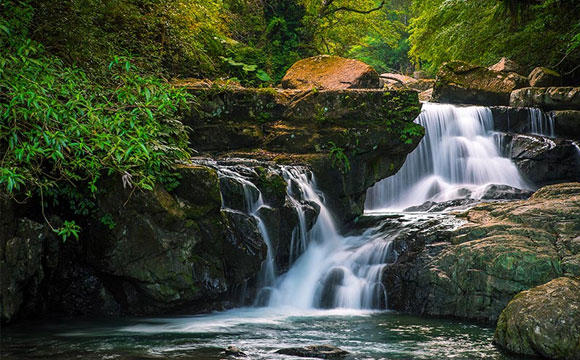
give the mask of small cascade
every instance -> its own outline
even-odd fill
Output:
[[[477,197],[483,187],[490,184],[501,184],[521,188],[528,187],[513,163],[501,154],[501,137],[493,136],[493,119],[491,111],[487,108],[474,106],[460,107],[454,105],[426,103],[416,122],[425,127],[426,135],[417,148],[407,158],[406,162],[397,174],[380,182],[367,191],[366,210],[402,210],[408,207],[422,204],[428,200],[440,202],[460,198]]]
[[[528,108],[529,116],[528,114],[530,133],[532,134],[550,137],[555,137],[555,129],[554,118],[540,109],[534,108]]]
[[[386,292],[382,284],[382,273],[391,252],[391,242],[375,229],[369,229],[359,236],[344,237],[338,233],[335,222],[320,193],[317,189],[314,176],[306,169],[288,167],[283,170],[287,180],[290,197],[296,202],[305,201],[314,203],[320,208],[318,217],[310,230],[306,231],[302,213],[297,232],[296,243],[292,246],[297,250],[293,255],[298,255],[300,250],[305,251],[296,261],[288,272],[279,278],[275,288],[271,292],[268,305],[272,307],[288,307],[305,309],[314,308],[352,308],[361,309],[384,308],[386,304]]]
[[[260,210],[269,207],[264,203],[261,191],[243,174],[246,173],[254,173],[252,169],[241,165],[227,166],[221,166],[216,166],[220,180],[229,179],[240,184],[242,187],[244,195],[244,203],[246,207],[246,212],[256,219],[259,231],[268,248],[266,261],[264,263],[258,278],[258,288],[271,286],[276,282],[276,266],[273,245]],[[222,198],[222,208],[229,208],[226,199]]]

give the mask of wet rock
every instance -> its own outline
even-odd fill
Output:
[[[363,213],[366,189],[378,181],[393,174],[399,169],[407,155],[416,147],[423,134],[420,129],[413,129],[411,124],[420,111],[417,92],[412,90],[387,91],[368,89],[325,90],[305,91],[294,90],[254,89],[235,90],[226,88],[204,93],[197,89],[190,89],[193,93],[213,104],[221,104],[200,113],[193,112],[186,117],[185,123],[192,129],[190,138],[193,149],[207,151],[222,158],[229,157],[242,157],[287,164],[309,166],[314,172],[319,182],[319,188],[327,194],[330,206],[339,219],[350,220]],[[219,130],[228,128],[232,123],[242,125],[247,122],[259,127],[262,135],[258,144],[250,145],[245,149],[227,145],[236,141],[229,141],[229,132]],[[210,141],[215,138],[224,143],[208,145],[206,141],[198,137],[197,128],[214,127]],[[225,195],[224,201],[232,200],[232,208],[241,210],[242,199],[235,187],[228,194],[239,194],[233,196]],[[338,162],[336,152],[344,154]],[[329,152],[335,150],[334,158]]]
[[[488,69],[494,71],[509,73],[516,73],[521,75],[525,75],[526,73],[521,65],[514,61],[505,57],[502,57],[499,62],[489,67]]]
[[[433,100],[438,102],[459,103],[485,105],[509,105],[510,93],[514,90],[527,86],[527,79],[515,73],[506,73],[497,71],[493,71],[483,67],[473,65],[460,61],[453,61],[442,65],[438,73],[433,93]]]
[[[519,189],[508,185],[504,185],[490,184],[484,189],[480,199],[487,200],[524,200],[529,198],[533,193],[533,191],[525,189]]]
[[[571,139],[580,140],[580,111],[576,110],[562,110],[558,111],[553,111],[548,114],[554,120],[554,124],[556,136],[561,137],[567,139]]]
[[[546,186],[536,192],[530,199],[522,201],[478,204],[461,217],[470,222],[450,233],[436,231],[428,228],[424,234],[419,233],[407,240],[408,248],[385,273],[385,286],[388,291],[389,307],[398,310],[428,315],[451,316],[489,322],[494,322],[509,301],[518,293],[562,276],[580,276],[580,247],[577,240],[580,227],[580,182]]]
[[[302,347],[288,348],[278,350],[276,353],[286,355],[294,356],[311,358],[334,359],[339,359],[347,357],[350,353],[332,345],[326,344],[324,345],[314,345]]]
[[[510,98],[509,105],[513,107],[538,107],[547,110],[580,110],[580,87],[553,87],[541,88],[528,87],[515,90],[511,93]]]
[[[340,267],[335,267],[327,274],[323,282],[324,284],[318,296],[319,300],[319,307],[327,309],[336,307],[335,300],[335,294],[337,293],[337,289],[342,286],[345,275],[345,269]]]
[[[224,351],[224,352],[226,356],[237,357],[247,357],[246,353],[245,353],[235,346],[228,346]]]
[[[14,233],[2,234],[0,245],[0,276],[1,280],[0,303],[2,307],[0,319],[4,322],[9,322],[18,315],[23,304],[26,300],[26,292],[37,293],[41,283],[45,276],[42,263],[42,258],[45,245],[49,237],[55,237],[47,226],[28,219],[12,219],[14,223]],[[3,212],[3,216],[10,217],[9,212]]]
[[[102,185],[108,191],[98,199],[99,217],[109,215],[115,222],[107,226],[100,222],[88,223],[89,232],[83,242],[87,260],[100,273],[108,279],[106,285],[129,314],[149,314],[167,311],[192,303],[209,302],[258,272],[265,255],[265,246],[256,228],[255,222],[246,216],[221,211],[221,202],[217,173],[213,169],[195,165],[181,168],[182,183],[171,193],[159,186],[148,192],[133,192],[114,179]]]
[[[348,59],[335,56],[322,55],[301,60],[292,65],[282,80],[282,87],[286,89],[348,89],[379,88],[379,77],[377,72],[370,66],[360,61],[352,59]]]
[[[515,134],[507,136],[508,145],[506,145],[509,150],[508,157],[512,159],[522,176],[532,184],[539,186],[559,182],[572,181],[576,181],[580,180],[580,156],[576,144],[568,140],[554,139],[533,135],[521,135]]]
[[[561,75],[557,72],[553,70],[543,67],[536,67],[528,76],[530,87],[545,87],[558,86],[562,84],[562,79]]]
[[[560,277],[545,284],[520,293],[513,298],[502,312],[499,318],[494,336],[494,343],[514,353],[526,355],[534,355],[554,359],[566,359],[571,360],[580,358],[580,278]]]

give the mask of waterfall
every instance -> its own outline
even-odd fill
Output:
[[[284,173],[288,182],[289,195],[295,202],[306,201],[315,203],[321,209],[312,228],[308,232],[304,227],[306,222],[300,221],[296,230],[300,235],[300,249],[304,250],[288,272],[279,278],[275,287],[271,291],[268,306],[273,307],[288,307],[306,309],[318,307],[327,308],[384,308],[386,304],[386,292],[382,284],[382,273],[390,254],[391,242],[375,229],[369,229],[359,236],[346,237],[339,234],[330,210],[325,206],[323,196],[317,188],[313,174],[306,169],[286,167]]]
[[[263,218],[262,219],[260,209],[269,207],[264,203],[261,191],[249,180],[243,174],[243,172],[254,172],[249,168],[241,166],[216,166],[220,179],[229,179],[238,183],[243,187],[245,210],[250,215],[256,220],[260,234],[267,246],[267,256],[258,278],[258,287],[268,287],[275,283],[276,275],[276,266],[273,246]],[[222,208],[228,209],[229,207],[224,198],[222,196]]]
[[[544,113],[541,109],[533,108],[528,108],[529,116],[529,126],[531,134],[553,137],[555,136],[555,128],[554,119],[551,115]]]
[[[290,270],[280,277],[276,276],[275,250],[271,241],[260,210],[269,206],[264,203],[260,189],[250,180],[258,178],[252,166],[240,164],[235,165],[212,162],[203,163],[216,168],[222,184],[222,194],[230,182],[242,187],[234,193],[243,192],[244,211],[255,218],[260,232],[268,247],[268,254],[257,280],[257,293],[255,305],[279,308],[284,307],[297,309],[330,308],[371,309],[386,308],[386,290],[382,283],[383,269],[393,258],[392,243],[389,237],[377,227],[368,229],[358,236],[344,236],[339,233],[333,216],[325,204],[323,193],[318,188],[313,174],[308,168],[293,166],[274,166],[275,171],[281,174],[287,182],[287,193],[286,200],[296,211],[298,222],[292,233],[290,248]],[[239,211],[242,205],[222,195],[222,208],[229,211]],[[315,208],[317,214],[309,226],[306,212],[306,208]]]
[[[528,187],[511,161],[501,155],[500,143],[501,139],[493,136],[493,119],[491,111],[487,108],[474,106],[462,107],[446,104],[425,103],[423,107],[423,111],[415,121],[425,127],[426,135],[417,148],[407,158],[406,162],[397,174],[378,183],[367,192],[366,210],[401,210],[414,205],[419,205],[427,201],[444,201],[458,198],[477,197],[483,187],[489,184],[502,184],[520,188]],[[534,125],[539,129],[545,129],[541,119]]]

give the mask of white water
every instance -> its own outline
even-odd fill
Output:
[[[244,192],[246,209],[247,213],[256,219],[259,231],[268,248],[267,252],[267,256],[259,275],[258,282],[259,287],[264,287],[271,286],[275,281],[276,266],[273,251],[273,246],[267,229],[265,223],[260,214],[261,209],[268,206],[264,204],[261,192],[252,182],[248,180],[242,175],[236,171],[234,167],[223,167],[218,167],[218,173],[220,177],[226,177],[241,184]],[[227,208],[223,198],[222,199],[222,207]]]
[[[270,299],[268,303],[269,307],[307,309],[318,307],[362,309],[382,308],[386,307],[386,292],[381,282],[382,271],[386,264],[392,242],[374,229],[369,229],[359,236],[344,237],[338,233],[334,219],[325,205],[321,194],[317,189],[315,179],[309,171],[298,168],[285,168],[285,176],[289,183],[289,195],[294,184],[300,194],[293,194],[294,201],[304,200],[314,203],[320,208],[320,212],[312,228],[309,232],[304,229],[303,214],[296,231],[301,236],[299,249],[304,249],[304,253],[296,261],[288,272],[280,277],[275,287],[271,289]]]
[[[530,123],[530,130],[531,134],[553,137],[555,136],[555,125],[553,117],[545,113],[541,110],[536,108],[528,108]]]
[[[467,197],[476,198],[481,197],[481,192],[488,184],[502,184],[520,188],[529,188],[510,159],[502,157],[497,140],[493,136],[493,119],[491,111],[483,106],[458,107],[453,105],[426,103],[416,122],[425,127],[426,135],[417,148],[407,158],[406,162],[397,174],[380,182],[368,190],[365,209],[372,211],[399,211],[411,206],[420,205],[429,200],[438,202]]]

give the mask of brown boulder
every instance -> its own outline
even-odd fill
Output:
[[[434,86],[433,99],[438,102],[459,103],[483,105],[509,105],[510,93],[514,90],[527,86],[527,79],[524,77],[515,73],[506,73],[497,71],[493,71],[483,67],[470,64],[460,61],[454,61],[443,64],[440,69]]]
[[[562,81],[561,75],[555,71],[544,67],[536,67],[528,76],[530,86],[535,87],[544,87],[557,86],[561,85]]]
[[[282,81],[282,87],[288,89],[309,89],[313,88],[324,89],[336,89],[379,88],[379,75],[372,67],[358,60],[344,58],[335,56],[322,55],[301,60],[295,63],[287,72]]]
[[[517,63],[516,62],[505,57],[503,57],[499,62],[489,67],[488,69],[494,71],[510,73],[516,73],[522,75],[525,73],[522,67]]]

